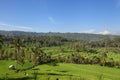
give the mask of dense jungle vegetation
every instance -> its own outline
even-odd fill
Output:
[[[8,62],[15,61],[15,63],[11,62],[14,64],[15,67],[14,70],[17,74],[18,73],[22,71],[30,70],[41,65],[41,66],[46,64],[54,66],[59,66],[59,63],[63,65],[65,65],[69,63],[71,64],[88,65],[96,65],[109,67],[114,68],[120,68],[120,36],[102,35],[84,34],[78,35],[78,33],[54,33],[44,33],[37,35],[35,35],[39,33],[29,33],[25,32],[22,36],[19,32],[17,32],[13,34],[13,32],[7,32],[7,34],[3,33],[0,36],[0,58],[1,64],[0,64],[2,67],[2,60],[4,63],[4,61]],[[28,64],[27,67],[24,65]],[[0,79],[6,79],[4,78],[0,77],[2,78]],[[70,36],[69,38],[66,37]],[[76,37],[72,37],[72,36],[74,36]],[[35,79],[35,78],[36,77],[32,78]],[[33,74],[36,75],[38,74]]]

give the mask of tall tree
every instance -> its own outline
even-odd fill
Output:
[[[0,36],[0,50],[2,49],[3,43],[3,39],[1,34]]]
[[[101,58],[100,64],[101,66],[105,66],[106,61],[107,57],[107,56],[106,52],[105,52],[101,53],[101,55],[100,60]]]
[[[0,36],[0,59],[3,59],[3,48],[2,50],[3,46],[3,39],[1,34]]]
[[[15,38],[14,43],[15,50],[16,54],[15,53],[16,65],[16,69],[17,67],[17,63],[19,63],[23,65],[24,61],[24,56],[21,54],[23,54],[23,50],[22,52],[23,48],[22,50],[23,42],[25,40],[23,40],[19,38]],[[19,57],[18,58],[18,56],[19,56]]]
[[[22,48],[23,44],[23,40],[22,40],[19,38],[18,38],[14,40],[14,45],[16,52],[16,61],[18,57],[17,55],[21,52],[20,51]]]

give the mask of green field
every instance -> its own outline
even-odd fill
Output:
[[[115,68],[103,67],[96,65],[92,65],[76,64],[60,63],[58,63],[57,66],[53,66],[49,64],[45,64],[34,67],[34,68],[38,70],[36,70],[37,76],[37,80],[56,80],[57,77],[60,80],[120,80],[120,69]],[[4,60],[0,61],[0,77],[1,79],[8,78],[12,80],[19,80],[23,79],[23,80],[27,77],[28,77],[32,78],[27,80],[32,80],[33,76],[34,78],[33,72],[34,74],[34,70],[32,69],[31,69],[24,71],[20,71],[17,73],[13,70],[9,70],[8,67],[10,64],[16,65],[15,61],[2,61]],[[21,68],[18,64],[18,67],[22,69],[24,68],[24,69],[31,66],[31,63],[27,63]],[[27,72],[28,76],[25,76],[24,73]]]

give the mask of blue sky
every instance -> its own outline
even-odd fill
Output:
[[[120,34],[120,0],[0,0],[0,30],[16,30],[23,31],[42,32],[70,32],[87,33],[91,33],[110,34]]]

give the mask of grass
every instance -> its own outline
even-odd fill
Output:
[[[88,80],[97,80],[97,79],[99,80],[100,76],[104,77],[103,78],[102,80],[116,80],[120,79],[119,74],[120,76],[120,69],[106,67],[102,67],[97,65],[85,65],[81,64],[83,65],[76,64],[72,64],[60,63],[59,66],[55,66],[55,67],[47,65],[38,66],[37,68],[38,68],[41,70],[38,72],[42,73],[40,72],[49,73],[58,73],[59,75],[63,74],[65,76],[81,77],[82,77]]]
[[[63,63],[59,63],[58,66],[54,66],[47,64],[37,66],[34,68],[38,70],[36,70],[37,76],[37,80],[56,80],[56,78],[59,78],[59,80],[120,80],[120,69],[115,68],[103,67],[96,65],[92,65],[76,64],[71,64]],[[16,78],[16,80],[21,80],[25,78],[24,72],[27,72],[28,73],[28,77],[32,77],[34,76],[33,73],[36,71],[34,70],[32,69],[24,71],[20,71],[19,73],[15,73],[15,71],[7,69],[9,68],[7,67],[11,64],[15,65],[17,64],[13,61],[9,60],[10,61],[1,60],[0,63],[0,78],[2,78],[6,77],[6,73],[8,74],[7,77],[13,79],[11,78]],[[31,66],[31,64],[27,62],[23,67],[23,68],[27,68]]]
[[[11,78],[21,78],[19,79],[26,77],[24,75],[24,71],[20,71],[19,73],[16,73],[15,70],[11,70],[9,69],[9,65],[13,65],[16,66],[16,62],[13,60],[0,60],[0,78],[4,78],[6,75],[6,73],[8,77]],[[17,68],[23,70],[23,69],[27,69],[32,66],[32,63],[26,62],[23,67],[21,65],[17,64]]]

